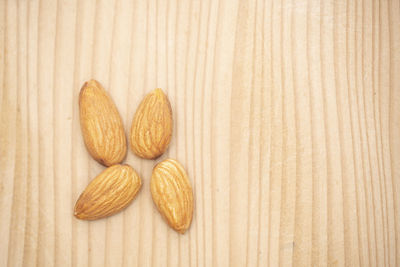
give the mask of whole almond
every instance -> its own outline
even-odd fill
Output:
[[[145,97],[139,106],[134,116],[131,128],[130,139],[132,151],[140,157],[147,159],[153,159],[158,157],[164,153],[170,143],[173,125],[172,114],[170,103],[167,97],[161,89],[156,89]]]
[[[173,229],[182,234],[188,229],[191,223],[193,211],[193,194],[187,174],[183,167],[176,161],[172,159],[166,159],[158,164],[154,167],[151,179],[151,190],[153,201],[164,218]]]
[[[140,178],[133,168],[127,165],[115,165],[108,168],[101,173],[94,179],[89,184],[80,196],[76,203],[74,210],[74,214],[77,218],[85,220],[93,220],[109,216],[120,211],[129,205],[136,195],[141,187],[141,180]]]
[[[110,97],[100,84],[100,83],[94,80],[90,80],[84,84],[80,92],[79,98],[80,118],[81,129],[83,134],[83,138],[86,146],[91,156],[100,163],[106,166],[110,166],[122,162],[126,154],[126,138],[121,117],[114,103]]]

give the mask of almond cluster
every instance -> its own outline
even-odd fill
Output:
[[[90,80],[84,84],[80,92],[79,99],[80,123],[84,142],[89,153],[94,159],[107,168],[92,180],[77,200],[74,210],[75,217],[85,220],[94,220],[110,216],[126,208],[134,199],[140,190],[142,184],[142,180],[134,169],[126,164],[120,164],[126,156],[127,150],[127,145],[125,133],[121,117],[112,99],[98,81]],[[152,198],[157,208],[170,227],[182,234],[188,229],[191,223],[193,212],[193,192],[186,172],[180,163],[173,159],[165,159],[154,166],[150,184]],[[168,147],[172,136],[173,123],[171,106],[167,97],[161,89],[155,89],[144,98],[137,109],[132,122],[129,140],[132,151],[138,156],[145,159],[156,159],[162,155]]]

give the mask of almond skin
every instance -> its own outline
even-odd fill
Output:
[[[171,107],[168,99],[161,89],[156,89],[145,97],[139,106],[134,116],[131,128],[130,138],[131,148],[137,156],[147,159],[155,159],[165,152],[171,140],[173,124]]]
[[[140,178],[133,168],[128,165],[115,165],[108,168],[101,173],[94,179],[89,184],[80,196],[76,203],[74,210],[74,214],[76,218],[86,220],[93,220],[106,217],[116,213],[128,206],[138,193],[142,183]]]
[[[193,209],[193,192],[186,172],[182,166],[176,160],[170,159],[166,159],[158,164],[154,167],[151,179],[151,191],[153,200],[159,211],[167,222],[173,229],[182,234],[188,229],[192,221]]]
[[[120,163],[125,157],[127,148],[126,147],[126,138],[121,117],[114,103],[110,97],[100,84],[94,80],[90,80],[84,84],[80,92],[79,98],[80,118],[81,129],[86,147],[92,157],[100,163],[106,166],[109,166]]]

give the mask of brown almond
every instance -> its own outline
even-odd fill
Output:
[[[170,159],[166,159],[158,164],[154,167],[151,179],[151,190],[153,201],[164,218],[173,229],[182,234],[188,229],[192,221],[193,207],[193,194],[187,174],[183,167],[176,160]]]
[[[122,162],[126,154],[126,138],[121,117],[114,103],[108,94],[103,88],[100,83],[95,80],[90,80],[84,84],[80,92],[79,101],[81,130],[82,130],[84,142],[91,156],[100,163],[106,166],[110,166]]]
[[[131,148],[137,156],[147,159],[153,159],[158,157],[165,152],[171,140],[173,124],[171,107],[168,99],[161,89],[156,89],[145,97],[139,106],[134,116],[131,128],[130,138]]]
[[[134,169],[128,165],[115,165],[106,169],[90,182],[77,201],[74,210],[74,214],[77,218],[85,220],[93,220],[109,216],[118,212],[128,206],[135,197],[141,187],[141,179]]]

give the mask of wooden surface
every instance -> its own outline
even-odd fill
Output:
[[[159,1],[129,0],[99,1],[0,0],[0,98],[1,108],[0,149],[0,266],[327,266],[400,266],[400,1],[396,0],[323,0],[227,0]],[[72,215],[74,203],[89,181],[105,168],[90,158],[84,146],[78,120],[78,92],[84,81],[93,78],[99,80],[111,94],[118,107],[128,131],[135,110],[144,95],[158,86],[167,92],[173,108],[175,124],[172,142],[165,156],[178,159],[187,169],[194,189],[195,209],[192,226],[184,236],[168,228],[152,203],[149,188],[151,169],[157,161],[141,160],[129,152],[125,162],[132,165],[141,175],[144,185],[137,199],[123,212],[107,219],[91,222],[77,220]]]

